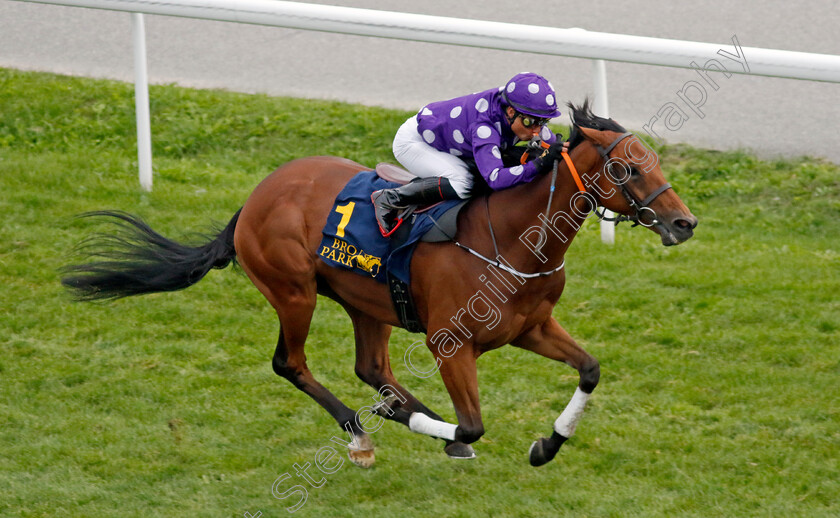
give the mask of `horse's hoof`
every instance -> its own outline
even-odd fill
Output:
[[[358,466],[364,468],[371,468],[375,462],[375,453],[373,449],[370,450],[348,450],[348,456],[353,463]]]
[[[348,456],[353,463],[358,466],[364,468],[369,468],[375,463],[375,455],[373,442],[367,434],[355,436],[354,440],[348,448]]]
[[[476,455],[472,447],[468,444],[460,442],[451,442],[445,446],[444,451],[450,458],[457,459],[472,459],[476,457]]]
[[[554,431],[551,437],[539,439],[532,444],[529,450],[529,460],[531,465],[535,467],[543,465],[552,460],[556,455],[562,445],[568,438],[561,435]]]
[[[542,438],[534,441],[529,450],[529,461],[532,466],[536,467],[541,466],[549,462],[555,457],[557,450],[553,452],[548,451],[547,444],[550,440],[546,438]]]
[[[537,439],[528,451],[528,459],[531,463],[531,466],[541,466],[552,459],[557,453],[563,445],[569,438],[561,435],[555,431],[551,433],[551,437],[544,437],[541,439]]]

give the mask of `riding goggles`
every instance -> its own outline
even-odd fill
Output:
[[[527,129],[529,129],[535,126],[544,126],[548,123],[550,119],[546,118],[540,118],[529,115],[519,113],[517,114],[521,121],[523,126]]]

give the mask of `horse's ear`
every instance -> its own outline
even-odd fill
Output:
[[[583,134],[586,139],[596,143],[604,147],[608,146],[611,143],[610,138],[601,131],[591,128],[579,127],[579,129]]]

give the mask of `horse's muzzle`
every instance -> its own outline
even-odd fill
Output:
[[[656,231],[660,234],[662,242],[664,246],[673,246],[684,242],[692,237],[694,228],[696,228],[698,221],[694,215],[689,213],[686,215],[682,215],[672,218],[666,222],[659,222],[655,227]]]

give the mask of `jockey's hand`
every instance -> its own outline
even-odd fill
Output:
[[[557,142],[551,145],[540,157],[535,160],[535,164],[539,173],[546,173],[552,170],[555,161],[560,160],[562,152],[568,152],[569,146],[569,142]]]

